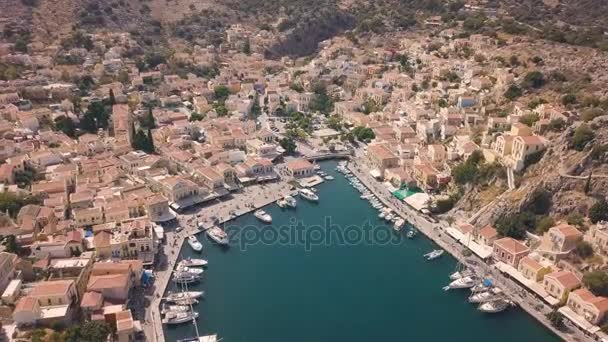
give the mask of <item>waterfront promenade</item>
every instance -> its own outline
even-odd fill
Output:
[[[447,223],[441,221],[437,224],[431,222],[420,213],[393,196],[387,187],[380,183],[371,176],[370,171],[363,158],[354,158],[348,165],[349,170],[371,191],[387,206],[391,208],[410,223],[414,224],[417,229],[459,261],[470,267],[479,275],[493,279],[496,285],[502,288],[508,296],[529,314],[565,341],[585,341],[589,339],[583,335],[575,328],[571,329],[571,333],[566,333],[553,327],[545,315],[553,310],[531,294],[527,294],[525,289],[504,276],[492,266],[475,257],[465,257],[463,253],[464,247],[443,230],[447,227]]]
[[[143,326],[147,340],[155,342],[165,342],[160,313],[160,303],[167,287],[182,247],[188,248],[184,241],[190,235],[200,233],[202,230],[198,228],[197,223],[202,222],[203,230],[212,227],[215,218],[221,223],[228,221],[233,217],[237,217],[272,203],[289,192],[290,185],[283,181],[251,186],[243,189],[239,192],[232,194],[228,200],[217,200],[196,210],[188,210],[183,214],[177,215],[178,225],[184,230],[177,232],[173,229],[165,230],[166,242],[164,249],[164,257],[159,268],[155,272],[155,287],[150,300],[150,304],[146,311],[146,319]],[[204,238],[201,234],[198,239]]]

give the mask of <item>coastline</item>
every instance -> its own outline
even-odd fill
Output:
[[[420,213],[403,202],[398,203],[396,199],[385,189],[379,188],[380,184],[376,181],[370,178],[369,173],[365,169],[360,168],[365,167],[364,163],[357,163],[356,158],[352,158],[347,166],[354,176],[362,182],[384,205],[389,207],[415,226],[418,231],[422,232],[425,236],[447,252],[461,263],[466,263],[466,259],[462,252],[465,247],[455,240],[448,233],[441,230],[443,221],[439,220],[439,223],[435,224],[429,221]],[[520,286],[507,279],[497,270],[480,259],[476,257],[477,265],[473,266],[467,263],[470,268],[474,269],[476,274],[490,277],[502,288],[505,293],[525,311],[552,332],[565,341],[577,341],[573,337],[558,330],[550,323],[543,313],[538,311],[525,299],[529,300],[531,296],[525,298],[521,296],[521,291],[527,291]]]

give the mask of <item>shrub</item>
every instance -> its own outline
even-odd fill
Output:
[[[582,151],[590,141],[594,139],[595,135],[589,126],[585,124],[581,124],[575,131],[572,141],[572,147],[578,151]]]
[[[575,253],[580,257],[583,259],[586,259],[592,256],[594,252],[593,249],[592,245],[588,242],[584,241],[580,241],[577,245],[575,249]]]
[[[604,198],[602,198],[593,204],[589,210],[589,218],[591,222],[595,224],[596,223],[602,221],[608,221],[608,204]]]
[[[514,100],[522,96],[522,92],[521,88],[516,85],[511,85],[504,94],[505,97],[510,100]]]

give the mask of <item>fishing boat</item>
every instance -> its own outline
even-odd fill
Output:
[[[164,324],[179,324],[189,322],[198,317],[198,313],[197,312],[189,311],[185,312],[179,311],[170,311],[165,314],[165,316],[162,320],[163,325]]]
[[[438,258],[444,253],[444,250],[440,249],[436,250],[433,250],[432,252],[425,254],[424,255],[425,258],[430,261]]]
[[[277,205],[281,208],[285,208],[287,205],[286,201],[283,199],[278,199],[276,202]]]
[[[286,203],[286,205],[292,208],[296,208],[297,204],[297,202],[295,198],[290,195],[286,195],[284,198],[284,200]]]
[[[208,265],[208,261],[204,259],[188,258],[181,260],[178,265],[178,267],[200,267]]]
[[[400,231],[403,226],[405,222],[405,220],[401,218],[398,218],[395,222],[393,226],[396,231]]]
[[[194,235],[190,235],[188,238],[188,243],[193,250],[198,252],[202,251],[203,247],[202,245]]]
[[[173,281],[177,283],[181,283],[185,284],[197,282],[200,280],[201,276],[199,275],[181,271],[176,271],[175,273],[174,271]]]
[[[172,302],[189,298],[192,299],[197,299],[203,296],[205,292],[201,291],[188,291],[184,292],[181,292],[169,293],[169,295],[163,299],[167,300],[166,301]]]
[[[451,282],[448,286],[444,287],[444,290],[470,288],[474,287],[476,283],[476,278],[472,277],[462,277]]]
[[[486,302],[479,305],[478,310],[485,313],[496,313],[501,312],[508,308],[509,306],[513,306],[516,304],[515,303],[507,299],[502,298],[495,300]]]
[[[482,303],[490,301],[497,299],[501,297],[503,293],[501,289],[499,288],[492,288],[487,291],[485,291],[474,293],[469,296],[468,301],[471,303]]]
[[[229,242],[228,236],[225,231],[220,228],[220,227],[215,226],[210,229],[206,231],[207,234],[212,240],[221,245],[227,245]]]
[[[264,210],[260,209],[254,212],[254,216],[264,223],[270,223],[272,222],[272,218],[270,214],[266,213]]]
[[[317,202],[319,199],[319,198],[314,192],[309,189],[300,189],[300,191],[299,192],[302,197],[308,200],[313,202]]]
[[[413,239],[417,234],[417,230],[413,228],[411,228],[407,233],[406,235],[408,239]]]
[[[199,268],[190,267],[186,266],[182,266],[178,265],[177,270],[178,271],[180,272],[187,273],[195,275],[199,275],[199,276],[204,272],[203,269]]]

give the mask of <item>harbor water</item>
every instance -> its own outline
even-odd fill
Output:
[[[228,249],[214,244],[201,233],[198,237],[204,246],[203,253],[196,253],[186,243],[182,248],[182,257],[206,258],[209,263],[200,282],[188,285],[189,290],[205,291],[205,298],[193,308],[199,312],[198,327],[201,334],[217,334],[224,342],[371,341],[488,341],[499,342],[522,341],[560,341],[557,337],[516,306],[498,314],[484,314],[477,310],[477,306],[467,302],[469,290],[442,291],[442,287],[449,283],[448,277],[456,267],[456,261],[447,254],[434,261],[426,261],[422,255],[434,249],[433,243],[420,234],[413,239],[406,239],[404,230],[400,239],[393,230],[347,181],[343,175],[334,171],[336,161],[321,162],[323,170],[336,178],[316,187],[320,198],[319,203],[312,203],[298,197],[297,209],[282,209],[274,204],[264,208],[273,218],[272,225],[265,225],[250,213],[225,224],[225,229],[230,232],[232,240]],[[196,335],[191,323],[164,327],[167,342]]]

